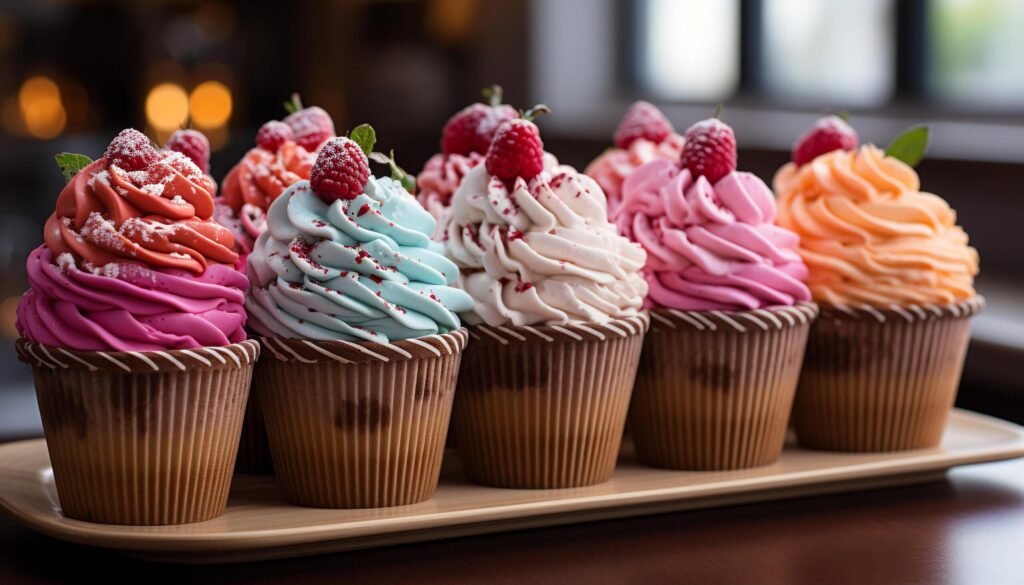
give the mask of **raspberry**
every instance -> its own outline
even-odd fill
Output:
[[[735,137],[732,129],[719,119],[709,118],[693,125],[686,132],[684,145],[680,159],[681,166],[689,170],[695,178],[702,175],[713,184],[736,169],[737,155]]]
[[[210,145],[206,136],[200,132],[190,129],[182,129],[174,132],[167,141],[165,148],[183,154],[191,160],[203,173],[207,173],[209,169],[210,153]]]
[[[312,152],[326,140],[335,135],[335,126],[329,114],[320,107],[312,106],[296,111],[285,118],[283,122],[292,128],[294,135],[294,141],[307,150]]]
[[[851,151],[856,149],[859,141],[857,133],[847,122],[836,116],[826,116],[817,120],[812,128],[800,138],[796,144],[792,153],[792,161],[798,165],[806,164],[821,155],[837,150]]]
[[[480,103],[475,103],[463,109],[450,118],[443,128],[441,144],[441,150],[444,155],[458,154],[467,156],[472,153],[482,154],[486,153],[497,130],[503,122],[517,118],[519,114],[509,105],[487,105]]]
[[[351,200],[362,193],[369,177],[368,158],[357,143],[347,137],[335,137],[324,144],[311,171],[310,184],[314,191],[320,199],[329,204],[338,199]]]
[[[504,123],[499,127],[487,152],[485,161],[487,172],[507,182],[519,177],[529,180],[538,175],[543,169],[544,150],[538,127],[527,119],[514,119]]]
[[[142,170],[158,160],[159,154],[150,141],[144,134],[133,128],[129,128],[121,131],[109,144],[104,155],[108,163],[129,171]]]
[[[642,138],[655,143],[660,143],[670,136],[674,131],[671,123],[657,107],[645,101],[637,101],[629,109],[617,128],[615,135],[615,145],[622,149],[628,148],[631,143],[638,139]]]
[[[269,121],[260,128],[256,138],[257,145],[261,148],[275,153],[284,143],[295,140],[295,136],[291,126],[279,121]]]

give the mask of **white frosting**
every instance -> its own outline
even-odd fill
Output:
[[[517,178],[511,189],[487,173],[485,165],[479,165],[468,173],[453,197],[446,253],[461,269],[459,285],[473,297],[475,314],[491,326],[601,322],[637,315],[648,289],[639,272],[646,260],[645,250],[618,234],[616,227],[607,220],[605,195],[594,180],[565,165],[548,168],[529,182]]]

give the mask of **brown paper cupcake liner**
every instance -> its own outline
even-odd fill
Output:
[[[152,352],[100,352],[70,351],[21,340],[16,343],[19,358],[32,366],[43,426],[63,515],[80,520],[123,525],[169,525],[203,521],[222,515],[225,509],[253,367],[260,348],[254,340],[222,347]]]
[[[359,508],[407,505],[431,498],[436,489],[461,356],[469,337],[464,328],[450,333],[388,343],[366,343],[260,338],[266,354],[255,370],[253,388],[264,415],[276,474],[285,500],[299,505],[329,508]]]
[[[236,473],[267,475],[273,475],[274,471],[264,418],[258,400],[252,398],[247,404],[242,426],[238,452],[235,468]]]
[[[795,306],[766,310],[727,312],[656,309],[651,311],[652,327],[645,340],[629,417],[629,422],[639,461],[657,467],[692,470],[729,470],[767,465],[776,461],[781,453],[810,325],[818,313],[815,304],[802,303]]]
[[[805,363],[794,405],[794,422],[799,443],[805,447],[825,450],[875,452],[934,447],[940,442],[950,410],[954,402],[969,340],[970,318],[983,308],[984,300],[978,296],[966,301],[948,305],[916,305],[886,308],[864,307],[825,307],[811,331]]]
[[[531,327],[477,325],[469,328],[473,341],[466,353],[458,387],[453,422],[464,471],[470,481],[491,486],[513,488],[560,488],[590,485],[608,481],[615,467],[644,333],[649,325],[646,313],[636,317],[597,324]]]

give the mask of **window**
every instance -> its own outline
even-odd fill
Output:
[[[665,99],[687,101],[720,101],[732,95],[739,86],[740,76],[739,50],[740,27],[739,0],[649,0],[642,4],[640,22],[642,32],[638,46],[641,84],[654,96]]]
[[[1010,107],[1019,109],[1024,107],[1024,3],[1019,0],[931,0],[927,14],[928,52],[927,90],[930,96],[940,101],[953,102],[963,105],[1004,109]]]

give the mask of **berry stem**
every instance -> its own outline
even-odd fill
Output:
[[[721,119],[721,115],[723,114],[724,110],[724,105],[722,104],[718,104],[715,111],[713,118],[716,119]]]
[[[503,89],[501,85],[494,84],[489,87],[485,88],[481,92],[484,98],[488,100],[490,106],[495,107],[500,106],[503,101]]]
[[[551,109],[547,106],[543,104],[539,104],[520,114],[521,118],[531,122],[536,119],[539,115],[551,113]]]

